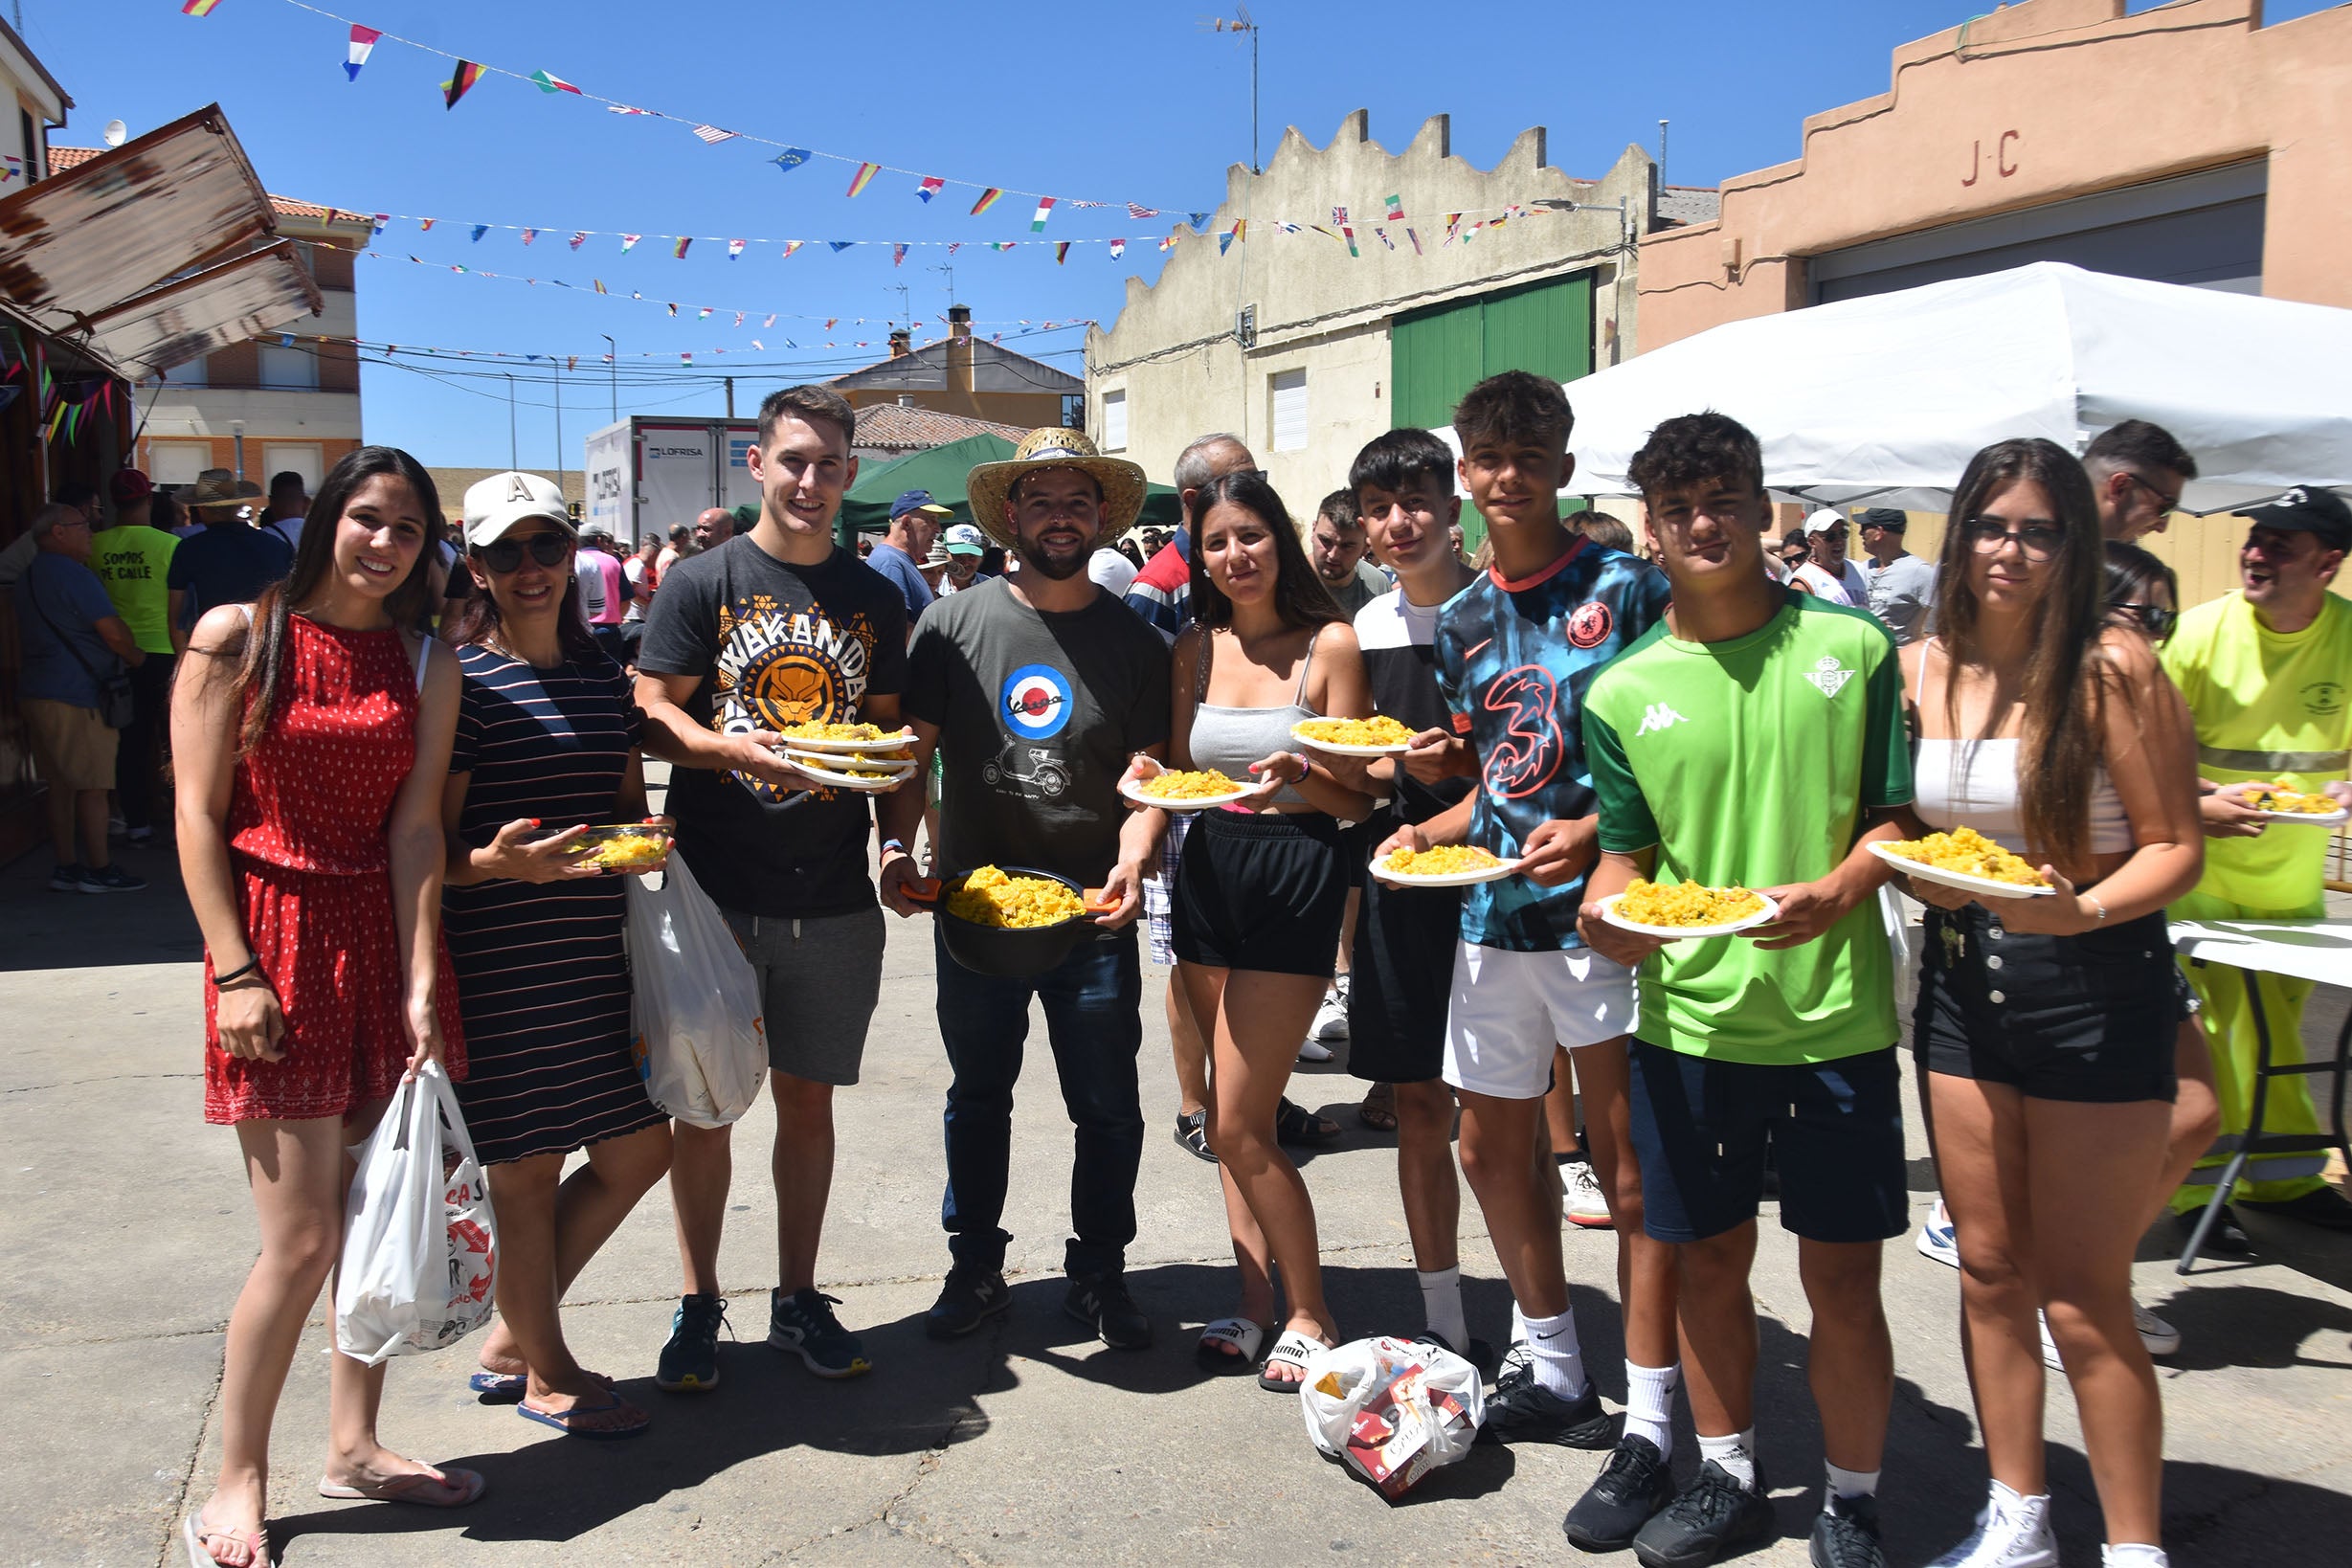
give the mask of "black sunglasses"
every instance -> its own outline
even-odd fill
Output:
[[[2135,616],[2152,638],[2160,642],[2168,638],[2178,622],[2179,613],[2176,609],[2145,603],[2119,603],[2111,607],[2116,610],[2128,613]]]
[[[479,547],[475,552],[491,571],[501,574],[511,573],[521,567],[526,548],[531,558],[543,568],[553,568],[561,564],[571,548],[572,540],[559,533],[546,532],[530,536],[527,543],[510,538],[502,538],[486,546]]]

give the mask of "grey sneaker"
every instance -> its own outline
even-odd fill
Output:
[[[768,1344],[775,1349],[797,1352],[809,1371],[821,1378],[840,1380],[862,1376],[873,1369],[862,1354],[862,1343],[840,1324],[832,1310],[840,1301],[810,1287],[786,1297],[780,1290],[772,1291],[772,1314]]]

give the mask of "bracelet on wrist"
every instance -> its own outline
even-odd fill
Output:
[[[224,987],[232,982],[247,976],[258,974],[260,967],[258,956],[249,955],[248,960],[243,964],[224,974],[215,973],[214,981],[215,989]]]

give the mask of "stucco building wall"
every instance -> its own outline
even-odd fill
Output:
[[[1154,284],[1131,278],[1117,320],[1087,334],[1087,434],[1139,462],[1155,481],[1169,481],[1176,454],[1201,433],[1223,430],[1242,435],[1295,513],[1310,514],[1322,494],[1344,483],[1347,466],[1363,442],[1394,425],[1390,325],[1397,314],[1586,271],[1594,276],[1592,365],[1600,368],[1632,351],[1629,236],[1655,223],[1655,165],[1631,146],[1602,180],[1578,180],[1548,165],[1543,128],[1526,130],[1495,167],[1482,171],[1450,152],[1447,118],[1430,118],[1403,151],[1392,154],[1370,138],[1367,113],[1356,111],[1320,149],[1291,127],[1260,175],[1238,164],[1228,170],[1228,193],[1202,234],[1184,234]],[[1306,371],[1305,441],[1294,450],[1276,450],[1272,386],[1278,373]],[[1284,234],[1277,221],[1333,228],[1333,207],[1348,207],[1359,255],[1310,228]],[[1445,214],[1490,223],[1515,203],[1523,213],[1447,246]],[[1106,397],[1124,392],[1126,439],[1106,429]],[[1256,345],[1245,349],[1233,337],[1238,311],[1254,305]],[[1246,220],[1245,236],[1220,255],[1217,240],[1238,219]],[[1405,217],[1389,223],[1383,198],[1394,194]],[[1551,211],[1544,202],[1585,204],[1604,211]]]

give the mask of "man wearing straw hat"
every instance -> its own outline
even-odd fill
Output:
[[[182,541],[173,552],[167,575],[168,627],[175,651],[184,654],[190,630],[205,611],[225,603],[250,603],[270,584],[285,578],[291,571],[292,549],[281,537],[257,529],[247,519],[258,497],[258,486],[237,482],[228,469],[205,470],[183,503],[201,530]]]
[[[1021,563],[1018,575],[979,583],[931,606],[915,629],[902,710],[914,731],[917,761],[945,757],[939,875],[949,879],[985,864],[1037,869],[1103,890],[1093,930],[1044,973],[1018,979],[966,969],[937,932],[937,1017],[952,1073],[944,1117],[948,1178],[942,1215],[953,1263],[926,1328],[935,1339],[965,1335],[1010,1303],[1002,1267],[1010,1237],[1000,1226],[1009,1177],[1011,1109],[1033,997],[1042,1000],[1064,1104],[1075,1128],[1065,1310],[1115,1349],[1146,1348],[1154,1328],[1123,1285],[1126,1249],[1136,1234],[1133,1196],[1144,1134],[1135,1060],[1141,1044],[1141,977],[1134,919],[1165,814],[1126,810],[1116,786],[1134,754],[1161,755],[1169,730],[1168,649],[1158,634],[1087,576],[1090,555],[1132,526],[1145,495],[1145,473],[1132,462],[1103,458],[1082,433],[1049,428],[1031,432],[1011,459],[974,467],[966,487],[974,522]],[[907,895],[920,871],[907,850],[924,801],[920,791],[902,790],[881,797],[882,898],[902,916],[918,907]]]

